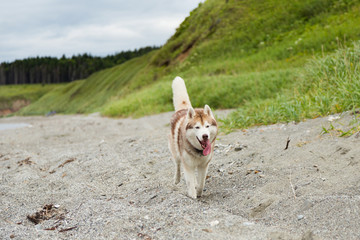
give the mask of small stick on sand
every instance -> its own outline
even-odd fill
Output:
[[[286,146],[284,150],[287,150],[289,146],[290,140],[288,136]]]
[[[59,230],[59,232],[64,232],[72,230],[77,228],[77,226],[72,227]]]

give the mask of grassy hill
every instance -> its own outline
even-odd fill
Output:
[[[0,117],[9,115],[28,105],[32,102],[36,101],[49,92],[57,87],[61,86],[61,84],[47,84],[49,85],[34,84],[28,85],[23,84],[19,85],[5,85],[7,86],[2,85],[0,88]]]
[[[58,87],[46,94],[36,102],[21,110],[20,114],[42,114],[51,110],[64,113],[87,113],[99,111],[108,116],[138,116],[173,110],[171,98],[171,80],[178,75],[185,79],[192,102],[194,106],[202,106],[206,103],[215,108],[238,108],[239,110],[224,122],[227,129],[239,128],[257,124],[296,120],[351,109],[359,106],[360,102],[350,94],[359,94],[359,88],[352,89],[359,70],[359,45],[355,42],[360,39],[360,2],[353,0],[318,0],[290,1],[270,0],[266,1],[248,0],[241,1],[229,0],[218,1],[207,0],[191,12],[163,47],[146,55],[115,67],[98,72],[86,79]],[[340,101],[342,97],[351,98],[351,104]],[[338,78],[348,79],[348,83],[337,83]],[[343,76],[337,70],[342,63]],[[339,89],[349,94],[340,96]]]
[[[150,55],[147,55],[141,58],[135,58],[125,63],[115,67],[97,72],[84,80],[75,81],[57,88],[49,92],[36,102],[23,109],[20,113],[25,114],[43,114],[49,111],[55,111],[59,113],[88,113],[101,110],[101,108],[112,96],[121,95],[123,91],[127,90],[123,87],[130,81],[137,76],[146,65]]]

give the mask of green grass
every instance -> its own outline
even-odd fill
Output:
[[[237,128],[245,128],[253,125],[264,124],[269,124],[279,122],[300,121],[307,118],[313,118],[354,109],[360,107],[360,42],[356,42],[352,48],[341,48],[334,53],[321,57],[310,60],[299,73],[301,81],[297,82],[292,91],[285,92],[273,99],[247,104],[239,109],[228,118],[223,121],[225,127],[229,130]]]
[[[45,94],[50,91],[60,86],[62,86],[62,84],[51,84],[43,85],[39,84],[36,84],[32,85],[6,85],[0,86],[0,110],[11,109],[13,105],[14,102],[18,100],[22,100],[28,102],[34,102],[40,98]]]
[[[345,137],[349,137],[356,133],[358,136],[360,133],[360,116],[357,111],[352,111],[353,118],[350,122],[346,124],[342,123],[339,119],[333,119],[335,120],[329,122],[327,127],[323,126],[322,129],[321,134],[329,134],[332,136]]]
[[[256,99],[267,99],[271,97],[282,89],[291,87],[296,81],[296,69],[288,69],[284,70],[271,70],[264,72],[258,72],[246,73],[239,75],[229,75],[211,76],[197,77],[185,79],[193,107],[203,107],[205,103],[210,105],[213,109],[235,108],[248,102],[252,102]],[[103,114],[109,116],[127,116],[130,114],[133,116],[140,116],[168,111],[173,111],[172,98],[171,81],[162,81],[154,84],[135,93],[115,101],[110,102],[104,109]]]

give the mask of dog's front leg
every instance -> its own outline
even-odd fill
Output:
[[[196,196],[195,182],[196,184],[195,168],[192,166],[190,166],[185,163],[184,164],[184,173],[187,186],[188,190],[188,193],[189,197],[196,199],[197,195]]]
[[[197,195],[199,197],[201,197],[204,187],[206,178],[206,176],[208,168],[208,163],[206,163],[206,164],[198,166],[198,178]]]

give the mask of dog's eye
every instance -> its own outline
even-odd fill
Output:
[[[199,129],[201,128],[198,126],[194,128]]]
[[[209,125],[206,125],[206,128],[209,128]]]

